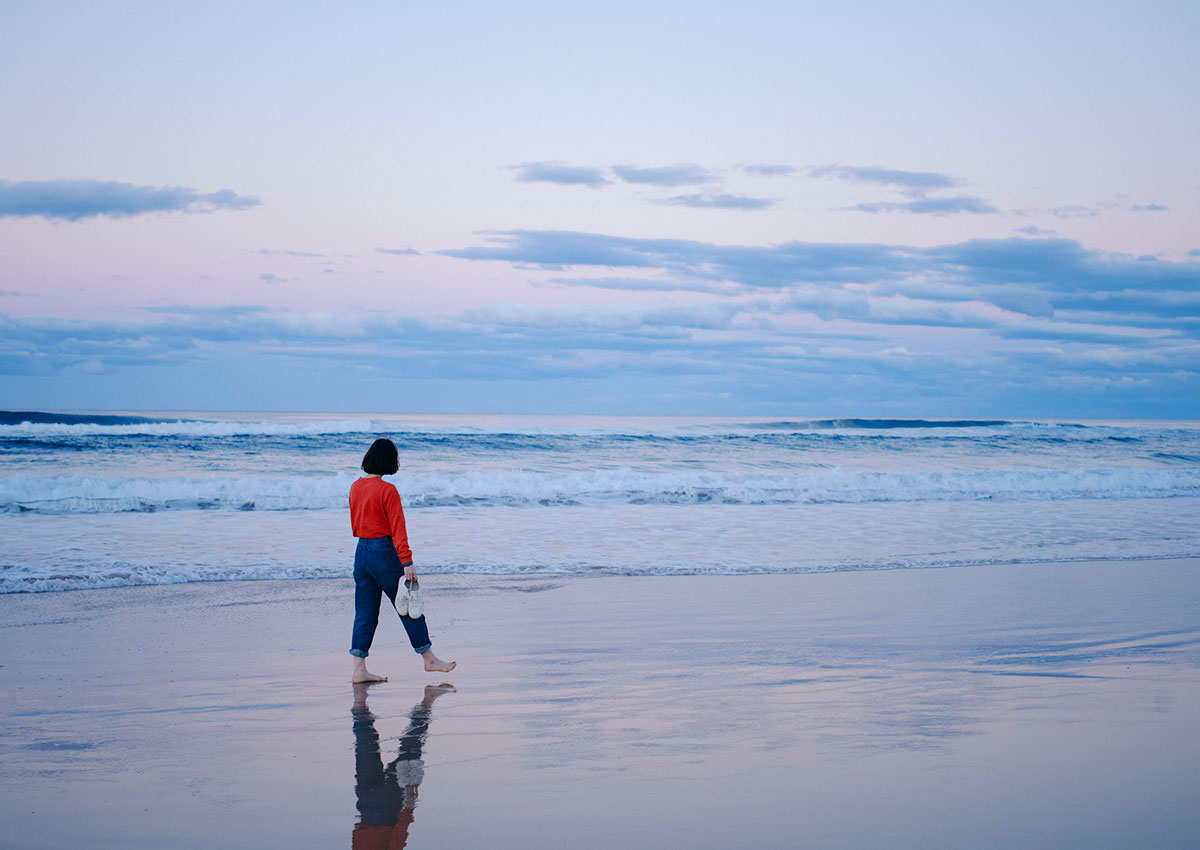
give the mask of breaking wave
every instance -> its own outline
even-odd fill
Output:
[[[704,471],[640,472],[624,469],[569,473],[520,471],[409,475],[396,482],[409,508],[456,506],[549,506],[623,504],[798,504],[937,501],[1162,498],[1200,495],[1200,468],[1157,468],[997,469],[880,472],[830,469],[783,473],[739,473]],[[278,476],[212,476],[200,478],[140,478],[72,475],[54,476],[18,474],[0,478],[0,511],[67,514],[170,510],[315,510],[345,508],[353,474]]]

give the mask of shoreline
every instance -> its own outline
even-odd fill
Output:
[[[499,576],[427,574],[428,612],[435,648],[460,666],[451,675],[424,675],[398,624],[382,619],[369,663],[392,681],[368,689],[366,700],[386,763],[402,744],[427,682],[451,681],[458,691],[438,696],[423,744],[421,781],[407,847],[793,847],[1188,847],[1200,827],[1191,796],[1200,774],[1193,708],[1200,696],[1200,559],[1154,559],[781,574],[664,576]],[[7,695],[0,759],[0,847],[281,847],[345,844],[363,815],[356,803],[355,695],[349,681],[349,579],[308,579],[139,586],[66,593],[20,593],[0,602],[0,684]]]
[[[689,571],[681,569],[655,573],[637,572],[618,572],[602,567],[587,571],[565,571],[543,570],[523,572],[493,572],[421,571],[421,575],[433,578],[444,577],[456,579],[531,579],[587,580],[598,579],[658,578],[663,579],[705,577],[718,578],[749,578],[757,576],[800,576],[860,573],[999,568],[1007,566],[1046,567],[1110,563],[1131,563],[1173,561],[1200,561],[1200,554],[1173,555],[1169,554],[1098,558],[1086,557],[1055,559],[1000,559],[996,560],[892,566],[872,564],[852,566],[818,567],[807,569],[765,569],[718,572],[706,570]],[[94,587],[0,591],[0,598],[50,594],[164,588],[197,585],[250,584],[280,582],[323,582],[348,580],[349,567],[338,567],[345,575],[299,576],[274,576],[189,579],[171,582],[150,582]],[[38,577],[27,581],[43,581],[48,579]]]

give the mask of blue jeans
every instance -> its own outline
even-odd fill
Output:
[[[355,595],[355,616],[350,654],[363,658],[367,657],[378,623],[382,595],[386,594],[394,606],[399,585],[404,573],[391,538],[386,536],[372,539],[359,538],[354,563]],[[416,619],[405,616],[400,617],[414,650],[420,654],[432,647],[424,615]]]

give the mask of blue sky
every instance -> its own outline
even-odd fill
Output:
[[[1200,8],[1190,3],[751,3],[423,4],[419,3],[12,3],[0,7],[0,28],[10,35],[0,63],[0,397],[5,408],[236,409],[938,416],[1197,417],[1200,394],[1200,71],[1192,55]]]

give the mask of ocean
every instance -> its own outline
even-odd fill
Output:
[[[399,447],[401,470],[393,479],[403,497],[416,567],[423,574],[738,574],[916,568],[1003,563],[1200,556],[1200,422],[1121,421],[936,420],[224,413],[57,413],[0,411],[0,594],[186,582],[347,577],[354,557],[346,499],[363,453],[376,436],[389,436]]]

